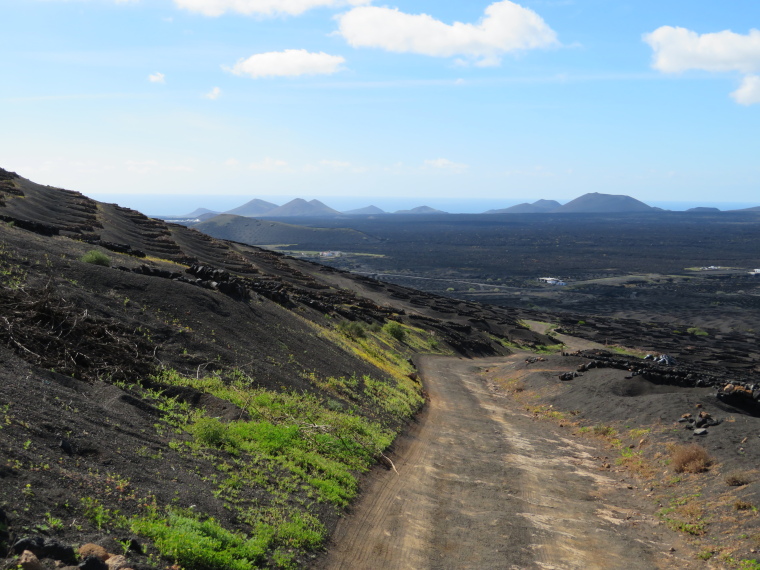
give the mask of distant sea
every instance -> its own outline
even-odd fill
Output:
[[[253,198],[257,198],[281,205],[291,200],[297,196],[271,196],[261,195],[251,196],[229,195],[186,195],[102,194],[90,193],[90,197],[103,202],[114,203],[137,210],[153,217],[178,216],[190,213],[199,208],[203,208],[223,212],[240,206]],[[346,211],[373,205],[389,212],[421,206],[429,206],[449,213],[480,213],[493,209],[500,209],[526,202],[533,202],[537,198],[515,199],[475,199],[469,200],[440,198],[351,197],[329,196],[325,197],[317,196],[316,199],[339,211]],[[756,203],[734,202],[700,202],[652,201],[649,205],[668,210],[681,211],[696,207],[714,207],[723,211],[760,206],[760,201]],[[309,200],[314,196],[298,196]]]

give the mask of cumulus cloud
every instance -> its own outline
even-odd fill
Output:
[[[340,56],[334,56],[323,52],[313,53],[303,50],[290,49],[280,52],[271,52],[256,54],[246,59],[240,59],[233,67],[225,69],[236,75],[255,78],[312,75],[330,75],[342,70],[345,59]]]
[[[165,76],[163,73],[157,72],[148,76],[148,80],[153,83],[157,83],[164,84],[165,82]]]
[[[731,94],[732,98],[739,104],[746,105],[760,104],[760,76],[754,75],[750,75],[745,77],[742,84],[739,89]]]
[[[760,70],[760,31],[752,29],[747,35],[737,34],[728,30],[715,33],[699,34],[686,28],[663,26],[651,33],[644,35],[643,39],[654,51],[653,68],[668,73],[677,73],[692,69],[723,72],[728,71],[737,71],[748,73]]]
[[[211,91],[203,95],[203,97],[210,100],[214,100],[218,99],[221,95],[222,91],[219,87],[214,87]]]
[[[476,61],[478,65],[498,65],[503,54],[516,51],[548,47],[558,44],[556,33],[533,11],[508,0],[503,0],[492,4],[486,8],[484,17],[477,24],[459,23],[447,24],[426,14],[409,14],[387,7],[359,7],[337,17],[339,24],[339,33],[352,47],[372,47],[398,53],[412,53],[438,57],[462,56]]]
[[[260,15],[269,16],[281,14],[292,15],[299,15],[312,8],[337,8],[347,6],[359,6],[369,4],[372,0],[174,0],[175,4],[180,8],[212,17],[220,16],[228,12],[232,12],[247,15]]]
[[[425,167],[457,173],[461,173],[465,171],[470,167],[467,164],[457,163],[445,158],[437,158],[439,159],[426,160],[424,163]]]
[[[643,35],[643,40],[654,50],[653,67],[665,73],[679,73],[690,70],[700,70],[716,72],[738,72],[746,74],[739,89],[730,95],[737,102],[744,105],[760,104],[760,77],[751,74],[760,70],[760,30],[753,29],[746,35],[738,34],[728,30],[715,33],[699,34],[686,28],[663,26],[651,33]]]

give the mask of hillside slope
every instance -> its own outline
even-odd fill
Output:
[[[525,329],[508,312],[440,298],[374,282],[248,246],[214,239],[194,230],[148,218],[135,211],[90,200],[79,193],[38,185],[5,171],[0,173],[0,303],[3,317],[0,329],[0,447],[5,461],[0,467],[0,547],[73,564],[84,558],[67,545],[97,543],[113,554],[124,553],[133,570],[164,568],[173,563],[188,569],[286,568],[303,566],[322,546],[337,518],[357,493],[361,473],[376,461],[388,462],[383,452],[422,404],[421,388],[408,358],[419,351],[469,355],[494,355],[508,352],[502,343],[547,344],[550,339]]]

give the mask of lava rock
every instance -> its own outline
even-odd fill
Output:
[[[708,434],[708,430],[705,428],[701,428],[699,429],[694,429],[693,434],[693,435],[698,436],[703,436]]]
[[[77,557],[73,547],[69,545],[62,544],[53,539],[38,537],[28,537],[20,539],[12,546],[11,551],[15,554],[21,554],[23,551],[28,550],[40,558],[47,558],[61,561],[67,563],[76,563]]]
[[[4,551],[7,549],[7,545],[10,538],[8,533],[9,521],[8,517],[2,509],[0,509],[0,551]]]
[[[83,561],[79,563],[78,568],[81,570],[109,570],[108,565],[100,558],[96,556],[87,556]]]

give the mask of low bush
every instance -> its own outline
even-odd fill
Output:
[[[686,445],[678,445],[674,446],[671,453],[672,465],[675,472],[680,473],[700,473],[706,471],[712,463],[712,459],[706,449],[700,445],[696,444],[690,444]]]
[[[81,261],[92,264],[101,266],[110,267],[111,261],[109,257],[104,253],[98,250],[90,250],[82,256]]]
[[[726,475],[724,481],[729,486],[743,486],[748,484],[752,482],[753,478],[752,473],[748,471],[741,470],[739,471],[734,471]]]
[[[402,325],[397,322],[393,321],[389,321],[383,328],[386,333],[393,338],[400,342],[404,341],[406,333]]]
[[[339,324],[339,329],[342,334],[351,339],[361,339],[366,337],[366,332],[364,327],[362,323],[357,322],[353,321],[344,321]]]

